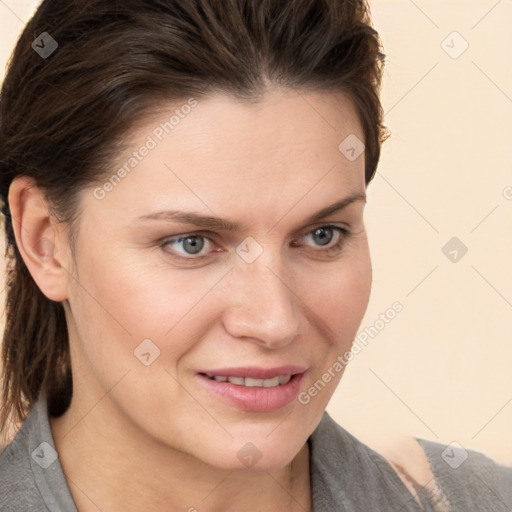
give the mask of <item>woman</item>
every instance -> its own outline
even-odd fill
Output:
[[[362,1],[295,2],[235,0],[70,2],[44,1],[19,40],[1,93],[1,191],[10,262],[3,356],[2,426],[25,420],[15,439],[0,456],[0,499],[2,510],[159,511],[511,510],[511,471],[474,452],[456,471],[440,460],[441,445],[411,442],[401,460],[391,463],[349,435],[324,412],[343,373],[345,358],[366,308],[371,286],[371,266],[363,219],[366,188],[374,176],[384,135],[379,93],[383,59],[380,42]]]

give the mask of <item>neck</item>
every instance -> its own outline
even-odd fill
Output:
[[[160,443],[143,435],[136,426],[120,419],[109,406],[110,402],[107,398],[88,411],[82,411],[73,404],[61,418],[51,418],[51,426],[60,460],[73,498],[80,512],[103,510],[133,512],[141,510],[195,512],[232,512],[251,509],[271,512],[284,510],[311,512],[311,496],[309,468],[309,448],[307,442],[288,465],[275,471],[228,471],[214,467],[188,454]]]

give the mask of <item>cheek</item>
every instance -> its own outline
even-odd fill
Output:
[[[317,324],[323,323],[327,337],[340,348],[350,345],[360,325],[368,304],[372,280],[372,272],[369,251],[358,251],[358,255],[341,261],[334,268],[328,269],[320,273],[312,273],[307,275],[302,282],[304,302],[317,318]]]
[[[321,416],[336,389],[351,358],[351,347],[367,307],[371,288],[372,276],[371,264],[368,251],[361,251],[357,257],[340,263],[336,271],[329,271],[323,276],[314,276],[316,286],[312,286],[310,281],[307,306],[313,312],[311,323],[316,326],[316,331],[322,333],[322,338],[313,345],[309,345],[310,357],[314,364],[308,380],[304,384],[303,390],[298,396],[298,402],[303,406],[314,410],[317,417]]]
[[[200,307],[222,277],[223,269],[183,271],[174,271],[164,264],[145,264],[140,258],[136,260],[126,256],[110,257],[89,252],[88,256],[77,261],[80,279],[70,300],[81,339],[88,344],[87,350],[102,358],[107,358],[115,352],[118,359],[125,357],[132,358],[134,349],[145,339],[150,339],[158,346],[177,356],[187,350],[189,345],[207,328],[216,313],[213,307],[206,309]],[[198,308],[202,310],[201,321],[189,322]],[[174,342],[169,346],[170,338]],[[185,329],[186,335],[181,335]]]

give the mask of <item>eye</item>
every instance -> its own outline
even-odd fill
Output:
[[[308,238],[312,241],[319,246],[327,246],[332,242],[335,237],[336,233],[333,228],[329,227],[320,227],[311,232],[307,234],[305,238]]]
[[[292,245],[296,247],[299,246],[307,246],[316,249],[320,252],[328,252],[332,250],[336,251],[340,249],[344,243],[346,238],[349,234],[347,229],[337,226],[328,226],[321,226],[304,234],[301,239],[294,241]]]
[[[182,235],[168,239],[163,244],[165,248],[170,248],[171,251],[178,254],[179,256],[191,258],[192,257],[198,257],[203,256],[212,251],[213,242],[203,235],[188,234],[186,235]]]

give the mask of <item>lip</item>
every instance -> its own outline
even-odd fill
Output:
[[[256,412],[271,412],[282,408],[294,401],[298,394],[305,372],[306,368],[301,366],[291,366],[287,365],[268,369],[252,367],[221,369],[201,371],[196,376],[204,387],[212,394],[216,396],[226,403],[243,411]],[[272,378],[279,375],[293,375],[288,383],[274,387],[247,387],[225,382],[218,382],[211,379],[206,375],[211,375],[258,378],[263,379]]]

